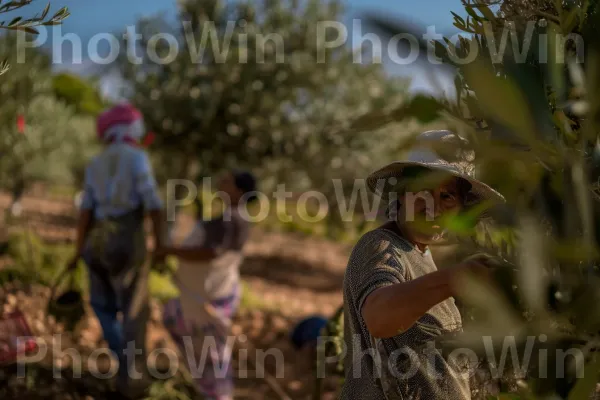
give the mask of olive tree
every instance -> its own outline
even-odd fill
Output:
[[[346,44],[335,47],[328,44],[338,35],[333,29],[325,30],[323,21],[338,21],[343,10],[337,1],[312,0],[305,3],[281,0],[227,3],[214,0],[188,0],[179,2],[179,17],[176,27],[162,19],[146,19],[139,22],[136,31],[142,37],[141,41],[129,41],[119,66],[128,83],[128,92],[132,100],[143,112],[149,129],[156,133],[154,155],[164,161],[157,173],[172,178],[191,178],[211,175],[225,168],[246,167],[259,173],[264,191],[279,183],[286,183],[287,190],[298,191],[308,188],[321,190],[334,207],[336,198],[332,178],[341,178],[345,181],[362,175],[371,161],[385,159],[392,144],[383,142],[381,131],[373,131],[370,136],[346,135],[346,129],[360,114],[397,105],[407,96],[407,80],[387,76],[381,64],[360,62],[359,56],[368,61],[363,49],[352,49]],[[152,40],[152,34],[169,32],[177,38],[179,51],[170,57],[167,40]],[[158,62],[153,51],[139,52],[139,48],[155,50],[166,62]],[[132,62],[134,56],[140,59]]]
[[[9,74],[0,79],[0,92],[4,99],[0,114],[1,129],[0,142],[0,186],[11,193],[15,210],[19,209],[19,200],[26,188],[36,181],[47,181],[69,184],[81,184],[84,165],[94,148],[95,139],[93,117],[79,112],[76,99],[69,100],[61,80],[56,78],[52,73],[49,55],[39,49],[27,48],[18,48],[19,43],[14,34],[3,35],[1,40],[0,57],[15,58],[19,51],[25,51],[28,62],[15,69]]]

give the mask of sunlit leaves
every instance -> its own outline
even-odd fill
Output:
[[[465,67],[465,75],[467,83],[476,94],[477,99],[481,107],[485,112],[487,117],[501,121],[513,130],[521,135],[526,140],[531,141],[535,127],[530,115],[528,104],[525,97],[519,88],[514,83],[507,79],[500,77],[481,62],[475,62]]]
[[[53,76],[52,83],[53,90],[57,98],[74,107],[78,113],[96,116],[105,108],[104,102],[100,95],[99,90],[90,83],[85,81],[81,78],[68,73],[63,73]]]
[[[22,31],[33,34],[39,33],[35,27],[40,26],[49,26],[58,25],[71,14],[66,7],[59,9],[51,18],[47,19],[46,18],[49,12],[50,4],[48,4],[45,8],[40,16],[36,16],[32,18],[24,19],[21,17],[16,17],[7,23],[4,21],[0,22],[0,29],[3,29],[17,31]],[[16,0],[6,2],[0,5],[0,14],[10,12],[21,8],[31,4],[34,0]]]
[[[476,227],[482,215],[483,215],[493,206],[488,202],[481,202],[465,212],[457,213],[449,213],[443,217],[440,223],[447,229],[455,234],[462,235],[472,235],[473,231]]]
[[[1,75],[7,72],[10,68],[10,66],[7,60],[4,60],[0,62],[0,75]]]
[[[457,70],[455,103],[449,106],[432,104],[430,113],[410,108],[408,102],[393,112],[380,111],[377,115],[379,121],[390,122],[405,121],[422,116],[458,132],[470,141],[475,154],[479,178],[501,192],[508,201],[502,212],[498,209],[489,210],[502,221],[495,221],[489,232],[480,228],[483,224],[467,213],[448,214],[439,221],[470,252],[478,248],[494,254],[501,254],[514,264],[514,271],[495,277],[495,291],[474,280],[466,284],[469,289],[463,300],[481,311],[460,340],[463,345],[477,344],[480,334],[507,334],[505,323],[520,332],[554,334],[547,347],[549,353],[567,343],[587,343],[595,347],[600,321],[597,308],[600,283],[596,277],[599,273],[600,193],[597,175],[600,171],[597,153],[600,100],[600,43],[598,33],[599,8],[596,2],[504,0],[496,15],[480,3],[492,4],[493,0],[466,2],[465,14],[453,13],[454,23],[462,32],[474,34],[469,40],[480,49],[475,61],[461,65],[453,61],[468,45],[464,38],[460,44],[446,40],[435,42],[436,54]],[[507,19],[515,22],[520,41],[524,40],[527,19],[546,19],[532,30],[533,48],[519,60],[519,54],[503,54],[494,61],[488,53],[491,48],[483,28],[487,22],[499,39]],[[533,392],[540,395],[558,392],[566,398],[572,378],[551,376],[540,380],[534,367],[527,383]],[[594,359],[586,368],[586,377],[578,381],[569,398],[587,398],[598,376],[598,365]],[[581,33],[586,45],[585,60],[578,59],[573,45],[564,46],[560,40],[571,33]],[[491,232],[498,232],[498,226],[511,230],[511,246],[492,238]],[[398,34],[405,31],[401,24],[388,23],[387,27],[397,26]],[[562,339],[557,332],[562,330],[573,336]],[[466,243],[472,236],[477,237],[471,248]],[[554,367],[555,358],[548,353],[547,360]],[[515,311],[518,322],[511,319]]]

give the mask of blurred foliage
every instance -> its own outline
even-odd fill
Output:
[[[72,248],[69,244],[59,245],[49,245],[44,243],[40,237],[33,232],[25,230],[11,233],[8,239],[8,245],[6,254],[10,257],[12,266],[7,268],[3,268],[0,274],[0,282],[3,284],[11,280],[18,280],[24,283],[36,283],[48,286],[52,285],[63,270],[66,264],[72,258]],[[83,290],[87,289],[87,272],[82,262],[76,272],[76,290]]]
[[[7,113],[11,112],[14,116],[23,105],[35,96],[35,94],[47,89],[48,82],[51,72],[51,60],[50,55],[38,49],[26,47],[20,42],[16,33],[10,32],[0,36],[0,59],[6,59],[12,64],[20,66],[13,71],[10,76],[3,76],[0,88],[0,92],[5,100],[3,103],[3,112]]]
[[[242,310],[269,310],[273,311],[274,305],[267,302],[264,299],[259,293],[253,292],[250,286],[247,282],[241,281],[241,295],[239,307]]]
[[[93,120],[88,117],[77,116],[71,108],[60,102],[50,95],[35,96],[24,109],[26,125],[24,133],[19,133],[11,120],[0,132],[0,151],[3,155],[0,160],[0,187],[13,191],[17,187],[24,186],[23,189],[35,181],[46,181],[57,183],[81,185],[83,181],[85,164],[96,149]],[[2,109],[1,116],[8,117]]]
[[[521,358],[528,353],[530,360],[521,374],[517,398],[552,398],[587,399],[595,389],[600,371],[596,350],[599,343],[600,314],[597,310],[600,279],[598,275],[600,235],[600,163],[600,117],[600,43],[597,1],[505,1],[495,12],[480,1],[465,2],[466,19],[455,13],[455,25],[467,34],[455,42],[445,39],[433,44],[437,55],[456,70],[456,97],[447,100],[423,99],[391,111],[388,118],[373,115],[371,122],[399,122],[407,117],[428,118],[435,114],[437,119],[469,141],[481,179],[499,190],[507,199],[506,205],[489,210],[494,219],[471,227],[463,218],[472,219],[470,215],[458,215],[446,227],[462,227],[454,231],[466,254],[484,250],[499,260],[493,287],[471,278],[465,282],[467,289],[460,300],[471,313],[465,320],[465,333],[441,341],[450,348],[469,347],[490,361],[490,354],[498,359],[510,339],[514,339]],[[370,22],[389,36],[411,31],[401,22],[372,16]],[[575,357],[561,358],[561,351],[579,349],[586,363],[584,376],[578,376]],[[570,33],[580,33],[586,50],[578,49],[577,41],[564,42]],[[456,148],[434,149],[450,159]],[[493,339],[493,350],[483,348],[483,336]],[[507,360],[505,370],[518,371],[519,366]],[[507,47],[495,52],[504,35]],[[505,20],[522,12],[523,19]]]
[[[152,296],[158,300],[163,303],[167,302],[167,301],[178,297],[179,291],[177,287],[168,275],[162,274],[152,271],[149,278],[149,285]]]
[[[10,20],[9,22],[5,21],[0,21],[0,29],[11,31],[17,31],[21,34],[38,34],[36,27],[41,26],[53,26],[61,24],[63,20],[71,14],[66,7],[61,8],[52,16],[48,18],[50,7],[49,2],[40,15],[37,14],[30,18],[17,17]],[[23,8],[31,4],[35,0],[13,0],[11,1],[0,1],[0,14],[12,12]],[[10,67],[11,64],[5,57],[0,64],[0,75],[5,73]]]
[[[495,17],[508,21],[515,21],[519,24],[525,24],[528,22],[536,22],[541,19],[549,20],[555,23],[563,23],[570,33],[579,31],[579,22],[584,21],[579,18],[580,12],[571,12],[577,9],[584,9],[588,15],[597,12],[596,1],[584,0],[486,0],[475,2],[468,0],[461,0],[466,7],[471,7],[477,10],[477,4],[485,4],[491,9],[496,9],[496,13]]]
[[[52,84],[55,96],[60,100],[64,101],[68,105],[73,106],[78,114],[84,114],[94,116],[99,115],[107,106],[104,100],[101,96],[98,88],[80,77],[70,73],[60,73],[52,77]]]
[[[148,391],[148,396],[143,399],[145,400],[202,400],[205,398],[198,393],[197,389],[195,388],[193,380],[188,377],[181,377],[177,376],[173,379],[167,380],[166,381],[158,380],[151,385]]]
[[[288,191],[318,190],[324,193],[333,211],[338,197],[331,178],[340,178],[342,191],[351,190],[356,176],[368,172],[372,164],[392,157],[394,147],[410,126],[371,131],[369,135],[346,135],[346,129],[356,117],[374,110],[382,110],[400,103],[406,95],[407,80],[387,77],[381,64],[368,64],[369,56],[364,49],[351,49],[346,46],[327,48],[318,40],[317,23],[321,21],[338,21],[343,11],[339,3],[315,0],[301,2],[278,0],[227,3],[214,0],[189,0],[179,2],[179,24],[175,27],[159,18],[141,20],[135,30],[145,39],[157,32],[169,32],[179,38],[178,51],[169,58],[167,41],[149,43],[129,41],[122,56],[121,71],[129,83],[128,94],[145,115],[148,129],[157,134],[155,157],[165,178],[192,178],[208,176],[227,168],[242,167],[253,169],[261,178],[261,190],[267,192],[284,182]],[[133,49],[154,47],[165,62],[160,63],[148,57],[153,53]],[[356,63],[359,53],[365,63]]]
[[[73,184],[78,186],[82,184],[85,164],[97,149],[94,119],[86,114],[90,113],[92,104],[98,109],[99,96],[93,87],[65,74],[52,76],[50,57],[39,49],[20,47],[15,35],[11,34],[1,37],[0,58],[4,56],[13,59],[23,57],[25,63],[0,80],[0,92],[4,99],[0,116],[0,188],[10,190],[16,198],[34,181],[49,181],[55,184]]]

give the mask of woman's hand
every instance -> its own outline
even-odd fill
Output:
[[[462,262],[460,266],[478,275],[489,276],[490,272],[493,270],[494,264],[492,257],[485,254],[476,254],[469,257]]]
[[[454,292],[456,292],[460,284],[457,282],[461,276],[468,274],[473,275],[479,279],[487,282],[491,282],[494,269],[495,266],[492,257],[484,254],[476,254],[466,259],[455,267],[456,276],[455,274],[452,284]]]

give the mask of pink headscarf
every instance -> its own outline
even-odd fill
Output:
[[[145,129],[143,119],[141,112],[130,104],[125,103],[113,107],[103,112],[97,119],[97,132],[99,139],[107,143],[119,142],[138,143],[145,133]]]

